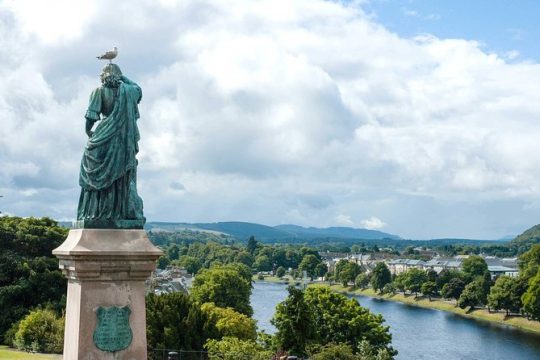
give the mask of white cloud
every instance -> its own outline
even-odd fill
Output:
[[[334,219],[336,222],[337,223],[343,226],[354,226],[354,222],[352,221],[351,216],[343,214],[338,214]]]
[[[497,209],[506,204],[540,204],[540,161],[536,157],[540,132],[540,65],[521,62],[511,54],[487,54],[476,41],[441,39],[426,35],[412,39],[401,38],[373,21],[356,5],[319,1],[237,1],[229,2],[88,2],[81,9],[70,5],[47,8],[46,18],[37,20],[32,2],[8,2],[0,19],[0,75],[0,116],[5,137],[0,138],[0,185],[5,211],[26,215],[48,215],[65,219],[75,215],[78,165],[85,141],[83,117],[89,92],[96,85],[101,64],[93,57],[116,44],[120,49],[118,61],[124,72],[143,86],[139,182],[148,219],[188,221],[238,220],[322,226],[370,217],[374,211],[391,224],[387,231],[410,237],[449,236],[495,237],[500,233],[516,233],[537,218],[532,206],[513,207],[516,220],[503,224],[509,215]],[[463,207],[488,210],[488,215],[458,210]],[[431,217],[428,225],[422,220]]]
[[[387,226],[387,224],[380,219],[376,217],[373,216],[367,219],[361,220],[361,224],[363,228],[374,230],[378,230],[383,228]]]

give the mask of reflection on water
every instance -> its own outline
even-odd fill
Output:
[[[359,296],[355,296],[362,306],[369,308],[373,312],[382,314],[390,328],[393,338],[392,345],[400,352],[396,359],[427,359],[432,360],[450,359],[522,360],[540,359],[540,336],[531,334],[509,327],[496,325],[491,323],[464,318],[454,314],[436,310],[426,309],[389,301]],[[269,323],[276,305],[287,297],[286,285],[273,283],[255,282],[251,301],[254,311],[254,316],[260,328],[272,334],[276,329]]]

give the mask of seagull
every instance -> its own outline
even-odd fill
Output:
[[[104,60],[109,60],[109,63],[111,63],[111,60],[115,58],[117,58],[116,57],[118,53],[117,47],[114,47],[113,50],[110,50],[104,53],[103,55],[97,56],[97,59]]]

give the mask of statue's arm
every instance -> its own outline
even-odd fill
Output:
[[[101,106],[101,88],[97,88],[91,93],[90,98],[89,105],[85,115],[86,122],[85,129],[87,136],[91,137],[93,133],[91,130],[95,122],[100,120]]]

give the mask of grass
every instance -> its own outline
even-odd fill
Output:
[[[506,317],[504,312],[489,312],[485,309],[477,309],[470,311],[455,306],[455,303],[438,299],[429,300],[428,298],[420,297],[415,298],[415,295],[405,295],[400,293],[396,294],[388,294],[382,295],[377,293],[371,288],[360,290],[361,289],[352,290],[341,285],[333,285],[329,287],[335,291],[351,294],[378,298],[386,300],[395,301],[415,306],[440,310],[454,313],[466,317],[518,328],[527,331],[540,334],[540,321],[528,320],[524,317],[516,316],[512,316]]]
[[[278,283],[289,283],[294,284],[294,281],[286,276],[282,278],[281,279],[275,276],[266,275],[264,276],[264,280],[260,280],[258,279],[258,275],[253,275],[252,279],[255,281],[264,281]],[[302,280],[298,280],[296,281],[300,281]]]
[[[33,354],[19,351],[9,348],[5,346],[0,346],[0,360],[58,360],[62,359],[62,355],[38,354]]]

